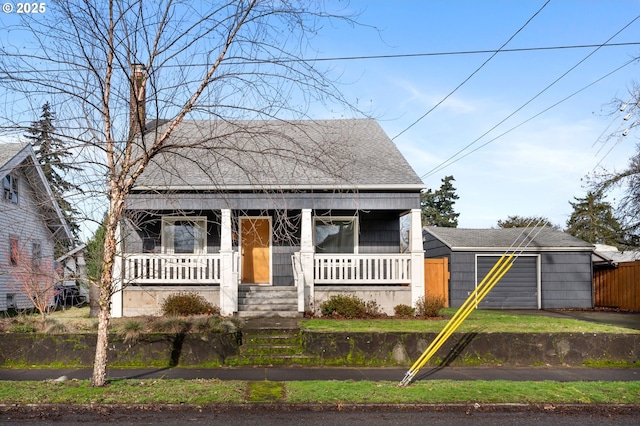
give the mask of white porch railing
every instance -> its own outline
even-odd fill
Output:
[[[410,255],[406,254],[314,254],[314,284],[406,284],[411,283]]]
[[[190,254],[130,254],[124,256],[124,282],[140,284],[220,284],[220,264],[221,256],[217,254],[198,255]]]

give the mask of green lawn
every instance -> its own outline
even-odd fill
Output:
[[[321,381],[257,382],[206,380],[116,380],[101,388],[90,387],[89,382],[72,380],[64,383],[44,382],[0,382],[0,404],[64,403],[143,404],[163,403],[169,404],[263,403],[268,402],[297,403],[379,403],[390,404],[413,403],[564,403],[568,404],[619,403],[640,404],[640,381],[630,382],[563,382],[461,381],[439,380],[415,382],[407,387],[399,387],[397,382],[347,381]]]
[[[492,310],[474,310],[456,331],[463,332],[508,332],[555,333],[560,332],[587,333],[639,333],[640,331],[627,328],[605,325],[569,318],[556,318],[539,315],[518,314],[509,312]],[[455,309],[447,308],[442,311],[443,319],[427,319],[423,320],[409,319],[338,320],[332,319],[310,319],[301,321],[299,325],[308,330],[318,332],[439,332],[455,313]]]

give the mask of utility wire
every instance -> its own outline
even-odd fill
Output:
[[[456,162],[470,153],[464,155],[463,157],[457,158],[460,154],[476,143],[516,114],[548,90],[593,55],[600,50],[601,46],[599,46],[577,63],[570,68],[559,77],[507,116],[476,139],[458,151],[440,164],[429,171],[422,176],[422,179]],[[614,38],[640,18],[640,15],[638,15],[608,39],[603,44],[607,43]],[[498,138],[495,138],[481,146],[482,147]],[[474,149],[473,153],[478,149]],[[627,64],[634,61],[629,61]]]
[[[636,62],[640,58],[636,57],[627,62],[597,79],[587,85],[556,102],[552,105],[546,108],[502,133],[463,155],[454,159],[454,157],[465,149],[480,140],[486,133],[453,156],[443,162],[438,166],[421,177],[421,179],[427,178],[453,164],[461,160],[471,154],[520,127],[552,109],[585,90],[634,62]]]
[[[510,42],[545,8],[549,4],[550,0],[547,0],[539,10],[524,23],[508,40],[463,81],[436,104],[420,117],[391,139],[394,140],[416,125],[418,123],[444,102],[476,74],[490,61]]]

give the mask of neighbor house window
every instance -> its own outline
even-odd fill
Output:
[[[342,218],[316,218],[314,222],[314,237],[316,253],[357,253],[357,244],[358,226],[356,218],[352,217],[346,217]]]
[[[42,258],[42,247],[40,241],[33,241],[32,244],[32,267],[34,271],[39,271],[40,269]]]
[[[12,266],[17,266],[19,261],[19,245],[18,238],[15,236],[10,236],[9,239],[9,264]]]
[[[3,179],[3,198],[13,203],[18,203],[18,178],[11,174],[7,174]]]
[[[206,218],[197,217],[193,218],[185,217],[163,217],[162,244],[163,252],[171,254],[201,254],[206,252]]]

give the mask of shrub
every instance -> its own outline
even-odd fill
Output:
[[[67,325],[58,321],[47,318],[42,326],[42,330],[47,333],[65,333],[69,331]]]
[[[444,298],[440,296],[427,296],[426,299],[424,297],[420,297],[416,302],[416,307],[415,311],[417,316],[431,318],[438,317],[440,312],[445,306]]]
[[[394,312],[395,316],[402,317],[411,317],[415,315],[415,308],[412,307],[408,305],[403,304],[399,304],[394,307]]]
[[[184,333],[188,332],[191,328],[191,322],[187,320],[182,318],[173,317],[171,318],[165,318],[159,319],[151,323],[151,327],[152,331],[156,332],[165,333]]]
[[[34,317],[21,315],[16,317],[11,320],[9,328],[9,332],[14,333],[34,333],[38,332],[41,325]]]
[[[161,306],[162,314],[168,316],[180,316],[201,315],[205,314],[212,315],[219,315],[219,308],[213,305],[202,296],[196,293],[188,292],[181,292],[168,296],[163,302]]]
[[[140,320],[134,319],[127,319],[121,326],[118,330],[118,334],[123,338],[124,343],[133,344],[137,343],[140,337],[145,330],[144,324]]]
[[[367,301],[365,305],[365,316],[368,317],[377,317],[382,316],[382,313],[380,308],[376,301]]]
[[[338,294],[330,297],[320,305],[320,311],[323,316],[336,316],[343,317],[348,319],[361,318],[365,317],[367,308],[365,302],[356,296],[352,295],[342,295]]]
[[[36,327],[32,324],[18,323],[14,323],[9,327],[9,331],[13,333],[34,333],[37,331]]]

